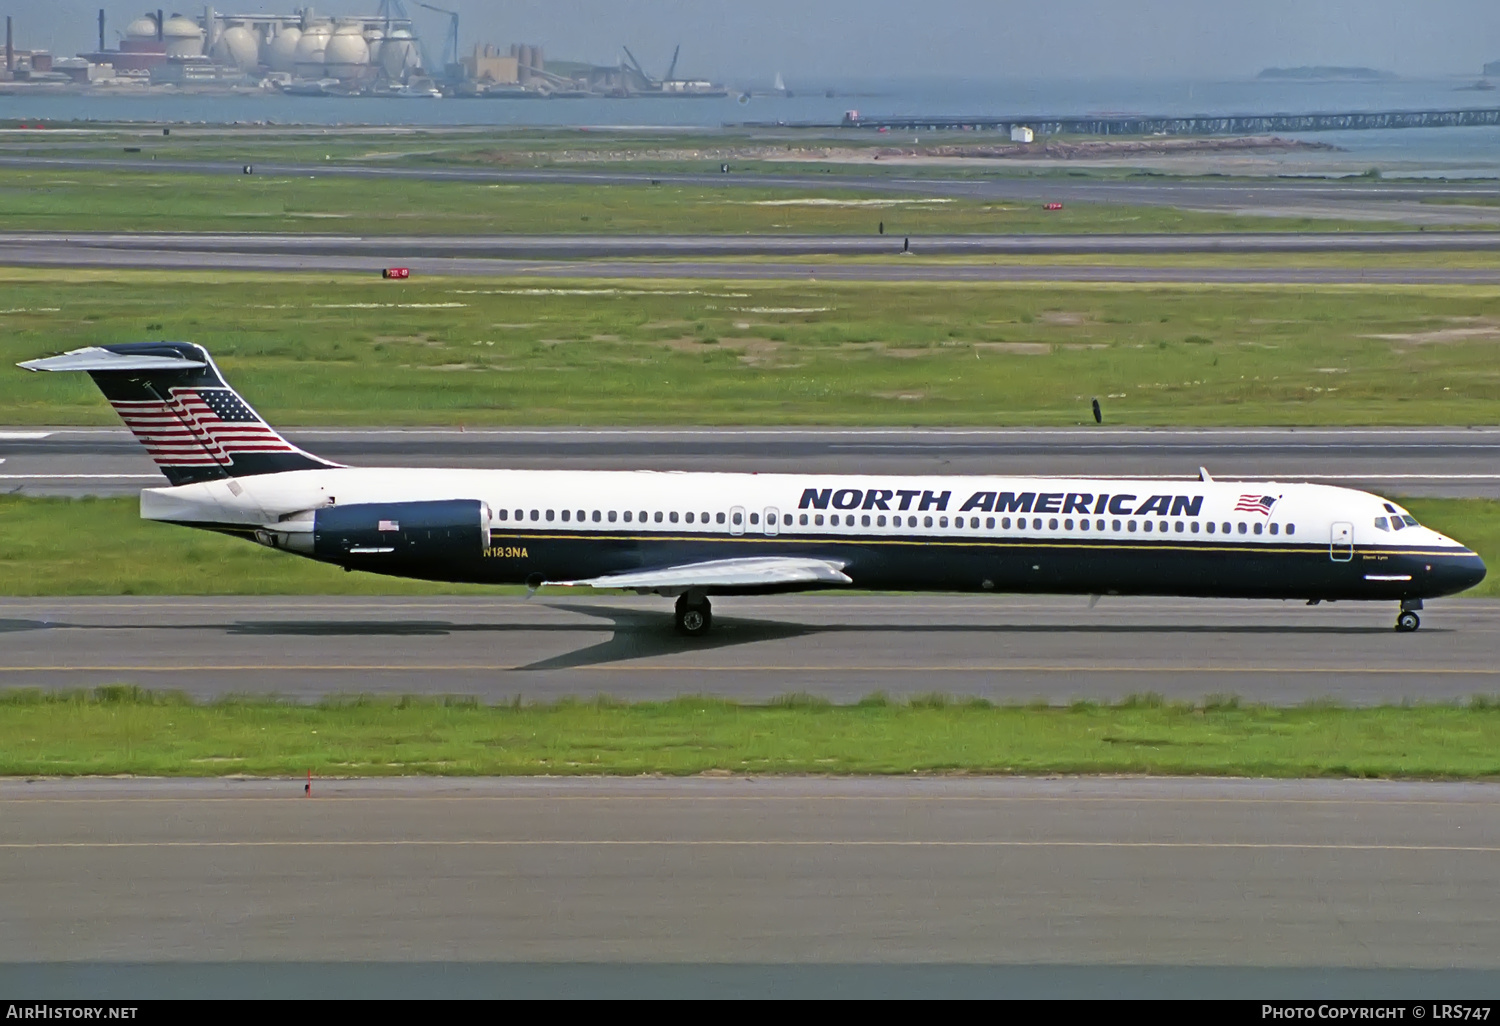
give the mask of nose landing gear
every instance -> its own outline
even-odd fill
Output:
[[[1421,599],[1403,601],[1394,629],[1399,632],[1414,632],[1420,628],[1420,619],[1416,612],[1424,607]]]
[[[678,597],[675,609],[674,621],[677,632],[685,636],[694,637],[705,635],[710,630],[712,622],[711,605],[705,596],[686,593]]]

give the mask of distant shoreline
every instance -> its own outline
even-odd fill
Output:
[[[1259,80],[1336,81],[1394,81],[1399,77],[1392,72],[1364,67],[1321,66],[1302,66],[1288,68],[1276,67],[1263,69],[1255,76]]]

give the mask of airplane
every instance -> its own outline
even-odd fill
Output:
[[[286,441],[229,386],[205,347],[166,341],[92,346],[18,364],[31,371],[87,372],[160,468],[170,485],[141,491],[142,518],[233,535],[350,570],[437,581],[624,590],[675,598],[675,628],[691,638],[712,629],[710,596],[779,593],[846,587],[876,590],[1076,594],[1135,595],[1397,602],[1397,631],[1417,631],[1424,599],[1458,593],[1482,581],[1487,570],[1477,553],[1420,523],[1396,503],[1367,492],[1318,484],[1215,480],[1201,467],[1197,480],[1089,478],[367,468],[345,466],[317,457]]]

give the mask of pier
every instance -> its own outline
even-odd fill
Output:
[[[903,131],[995,131],[1007,133],[1013,128],[1031,128],[1037,135],[1056,134],[1113,136],[1172,135],[1195,136],[1410,128],[1500,126],[1500,108],[1452,110],[1428,110],[1172,116],[1118,115],[974,117],[954,116],[868,116],[851,112],[838,122],[749,122],[742,127],[759,129],[781,127],[820,129],[842,128]]]

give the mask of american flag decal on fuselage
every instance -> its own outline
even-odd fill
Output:
[[[1269,516],[1274,506],[1280,497],[1276,497],[1260,495],[1241,495],[1234,508],[1236,512],[1244,512],[1257,513],[1263,516]]]
[[[167,402],[111,399],[112,405],[158,465],[178,467],[231,466],[237,453],[300,453],[265,422],[229,387],[178,387],[169,389]]]

